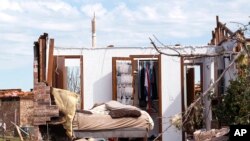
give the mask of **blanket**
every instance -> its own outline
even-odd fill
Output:
[[[142,129],[152,130],[154,126],[154,123],[152,119],[147,112],[143,111],[136,107],[128,105],[124,105],[116,101],[109,101],[93,108],[87,111],[93,114],[86,114],[86,110],[83,112],[76,113],[73,126],[74,130],[104,130],[109,129],[128,128],[144,128]]]
[[[70,137],[74,136],[73,135],[72,122],[74,118],[75,113],[78,99],[78,95],[75,93],[71,92],[67,90],[60,89],[54,88],[52,88],[52,94],[54,97],[56,105],[58,106],[60,111],[66,116],[62,117],[65,122],[63,122],[63,126],[66,131],[66,134]]]

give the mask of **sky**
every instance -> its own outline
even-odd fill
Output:
[[[91,20],[95,11],[96,21],[97,47],[105,47],[109,45],[113,45],[117,47],[125,46],[138,47],[136,46],[148,47],[150,44],[148,37],[156,36],[160,41],[166,45],[172,45],[176,44],[187,45],[206,45],[211,39],[211,31],[216,27],[216,15],[218,15],[221,22],[225,23],[234,31],[240,26],[231,22],[238,22],[246,24],[250,21],[250,4],[249,0],[174,0],[123,0],[30,0],[0,0],[0,89],[15,88],[20,88],[27,91],[33,87],[33,43],[37,40],[39,36],[45,32],[49,34],[49,38],[55,38],[55,47],[91,47]]]

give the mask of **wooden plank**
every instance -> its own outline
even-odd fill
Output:
[[[117,100],[117,89],[116,74],[116,58],[113,57],[112,60],[112,93],[113,91],[112,98],[113,100]]]
[[[43,69],[44,71],[43,64],[43,39],[39,39],[39,58],[38,56],[39,60],[39,65],[38,63],[39,67],[38,65],[39,72],[38,70],[39,74],[39,82],[43,81]]]
[[[43,69],[42,76],[43,77],[42,80],[44,83],[46,81],[46,77],[47,65],[46,67],[47,61],[46,62],[47,56],[46,58],[47,52],[46,53],[47,48],[47,36],[45,35],[44,34],[45,38],[44,36],[45,39],[43,41],[42,52],[43,52],[42,56],[43,54],[42,60],[43,58],[43,64],[42,65]]]
[[[16,124],[13,123],[11,123],[15,125],[13,126],[15,126],[18,133],[19,137],[21,141],[25,141],[24,140],[22,136],[21,132],[19,128]]]
[[[54,47],[54,39],[50,39],[49,48],[49,56],[48,65],[47,80],[49,86],[52,86],[53,78],[53,73],[54,59],[53,55]]]

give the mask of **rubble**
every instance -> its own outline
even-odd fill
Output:
[[[229,132],[229,128],[227,127],[223,127],[225,128],[217,129],[212,129],[208,131],[204,131],[200,130],[195,131],[193,135],[194,135],[194,140],[197,141],[227,141],[228,139],[227,135],[226,137],[225,135]]]

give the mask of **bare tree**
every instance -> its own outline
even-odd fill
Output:
[[[80,94],[80,68],[77,66],[73,66],[75,67],[67,67],[67,89],[78,94]]]

